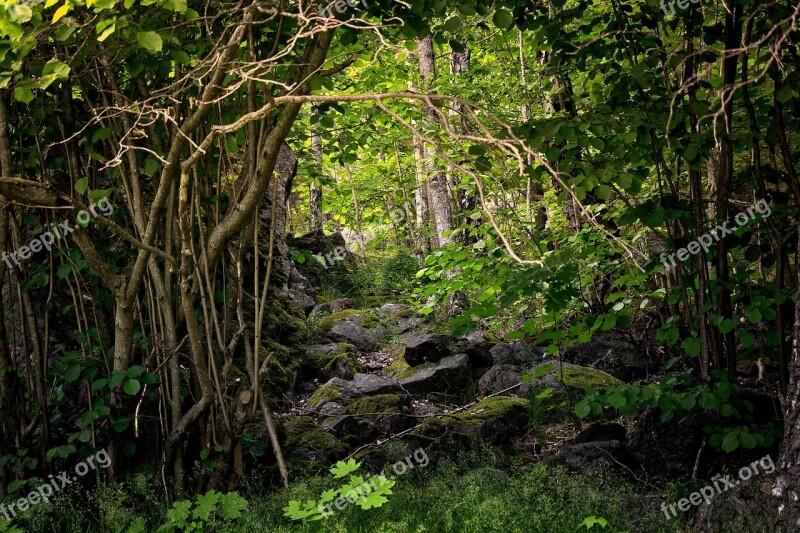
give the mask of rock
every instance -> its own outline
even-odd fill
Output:
[[[422,395],[433,392],[443,393],[454,392],[462,392],[470,380],[470,374],[467,355],[460,354],[444,358],[438,362],[413,367],[413,374],[398,380],[400,385],[411,394]]]
[[[404,358],[407,363],[412,366],[438,361],[447,356],[451,353],[449,348],[451,337],[440,334],[424,334],[426,335],[411,336],[406,340]]]
[[[631,469],[636,468],[636,461],[627,450],[624,443],[617,440],[602,441],[581,443],[570,443],[564,444],[558,454],[547,462],[565,465],[568,469],[588,474],[599,474],[608,469],[619,469],[626,470],[620,463]]]
[[[344,298],[335,300],[327,302],[321,303],[315,306],[311,312],[308,318],[316,318],[321,316],[325,313],[337,313],[345,310],[354,309],[356,306],[355,300],[348,298]]]
[[[378,310],[378,316],[383,319],[387,319],[392,318],[399,313],[409,310],[410,306],[404,304],[392,303],[388,303],[381,306]]]
[[[507,364],[493,366],[493,367],[481,377],[478,383],[478,394],[481,396],[487,396],[504,390],[514,385],[521,384],[517,388],[505,393],[502,395],[525,398],[529,398],[531,387],[529,383],[520,384],[524,371],[521,367]]]
[[[494,365],[509,364],[523,366],[530,366],[541,362],[544,357],[544,350],[537,347],[533,347],[520,343],[501,343],[492,347],[490,350]]]
[[[588,342],[571,346],[563,351],[561,355],[561,360],[572,363],[599,369],[625,381],[632,381],[646,378],[649,374],[658,370],[659,365],[656,357],[648,358],[648,352],[645,346],[636,344],[626,335],[620,332],[611,331],[611,332],[594,335]]]
[[[404,392],[398,383],[392,379],[370,374],[356,373],[352,381],[347,381],[340,378],[333,378],[319,388],[308,400],[309,404],[313,406],[321,405],[326,402],[341,399],[351,399],[382,394],[399,393]]]
[[[396,434],[417,424],[416,419],[410,416],[405,416],[411,413],[412,398],[406,394],[381,394],[383,395],[370,396],[355,400],[347,407],[347,414],[360,415],[374,422],[380,431],[386,434]]]
[[[302,360],[300,379],[313,379],[328,380],[334,377],[345,379],[351,379],[355,374],[365,369],[358,359],[358,352],[353,345],[346,343],[309,346]]]
[[[476,331],[465,338],[457,339],[453,344],[452,350],[456,353],[464,353],[468,356],[470,368],[473,369],[473,377],[479,377],[485,373],[494,363],[494,359],[491,350],[496,344],[486,339],[484,331]]]
[[[344,342],[354,345],[358,350],[366,352],[378,350],[381,344],[387,335],[387,330],[377,319],[374,315],[366,311],[346,310],[335,313],[321,321],[318,327],[320,331],[325,333],[329,339],[335,342]]]
[[[702,424],[693,421],[691,425],[674,420],[667,422],[661,422],[658,410],[649,409],[636,416],[636,424],[628,433],[627,449],[631,454],[644,468],[652,476],[675,477],[690,476],[693,472],[696,456],[704,436]]]
[[[622,384],[619,380],[599,370],[553,361],[540,365],[526,372],[532,375],[539,375],[530,382],[532,398],[532,412],[537,421],[543,423],[558,422],[572,417],[571,406],[583,398],[587,389],[605,390],[610,387]],[[545,393],[550,395],[541,397],[540,393]],[[546,393],[547,389],[552,389],[552,393]]]
[[[487,441],[496,445],[507,444],[513,438],[523,433],[527,427],[528,415],[528,401],[520,398],[500,397],[493,397],[484,399],[465,411],[457,413],[455,417],[448,416],[429,418],[423,421],[420,427],[410,432],[405,440],[419,446],[446,446],[451,453],[453,446],[469,446],[471,441]]]
[[[293,260],[296,269],[316,287],[325,286],[339,293],[345,292],[352,287],[347,281],[346,276],[342,276],[355,262],[355,257],[347,247],[346,243],[341,233],[337,232],[326,236],[322,230],[317,230],[299,237],[288,234],[286,238],[287,247],[291,247],[296,257],[303,256],[302,262]]]
[[[345,413],[345,407],[338,403],[334,402],[326,402],[319,410],[319,415],[328,417],[337,416]]]
[[[351,445],[357,446],[373,440],[380,434],[377,424],[367,419],[361,419],[351,416],[341,416],[332,419],[324,424],[326,429],[333,432],[339,439]]]
[[[533,388],[553,388],[555,394],[563,393],[567,389],[578,392],[582,392],[590,388],[600,390],[623,384],[619,379],[599,370],[555,361],[551,361],[539,365],[529,371],[531,374],[540,373],[540,376],[531,382]]]
[[[287,420],[284,425],[286,436],[285,449],[290,456],[295,453],[307,455],[299,450],[308,450],[313,452],[317,457],[321,457],[326,463],[331,463],[342,457],[347,452],[347,447],[335,437],[316,425],[311,417],[304,416]]]

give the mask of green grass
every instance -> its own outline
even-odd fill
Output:
[[[314,478],[299,483],[291,489],[260,498],[252,498],[250,510],[246,515],[245,530],[279,532],[417,532],[573,532],[588,516],[602,516],[615,528],[604,531],[636,531],[659,532],[681,531],[677,521],[668,522],[659,509],[662,495],[649,495],[643,486],[629,484],[616,479],[590,481],[583,477],[549,469],[540,465],[524,472],[509,473],[490,465],[484,452],[478,453],[399,477],[388,502],[380,508],[365,511],[354,505],[321,522],[293,522],[283,517],[282,509],[290,499],[300,500],[317,499],[323,491],[332,487],[331,478]]]

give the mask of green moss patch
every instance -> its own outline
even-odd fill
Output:
[[[572,367],[563,369],[563,374],[557,370],[555,378],[561,381],[568,387],[585,390],[590,388],[603,390],[610,387],[622,384],[622,381],[604,372],[595,369],[584,367]]]
[[[411,367],[406,361],[403,355],[403,349],[398,353],[395,357],[393,362],[384,368],[384,375],[391,377],[396,380],[399,380],[410,377],[419,372],[420,368],[418,367]]]
[[[363,372],[364,368],[358,359],[358,353],[356,349],[353,345],[346,343],[338,343],[335,349],[329,353],[305,353],[302,361],[303,376],[307,378],[318,378],[322,380],[327,380],[333,377],[350,378],[357,372]]]
[[[342,456],[347,450],[346,446],[332,435],[328,433],[316,425],[311,417],[299,417],[285,421],[285,429],[287,437],[285,446],[288,451],[292,451],[302,449],[309,449],[318,452],[328,460],[332,460]]]
[[[346,412],[350,414],[385,413],[410,413],[409,400],[407,396],[399,394],[382,394],[374,396],[361,398],[356,400],[348,406]]]
[[[343,397],[343,389],[341,386],[324,384],[312,394],[308,401],[309,405],[315,407],[323,405],[330,401],[335,401]]]
[[[318,330],[327,332],[331,330],[336,323],[351,316],[358,315],[362,317],[362,321],[361,325],[366,328],[376,327],[380,323],[377,317],[372,313],[368,311],[350,309],[331,314],[322,320],[318,325]]]

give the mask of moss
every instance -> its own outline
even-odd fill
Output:
[[[321,454],[328,459],[332,459],[340,456],[346,451],[346,447],[339,440],[316,425],[311,417],[300,417],[288,420],[285,424],[285,428],[287,436],[286,441],[286,448],[291,451],[301,449],[311,449]]]
[[[349,378],[358,372],[363,372],[364,368],[358,359],[358,353],[356,349],[353,345],[346,343],[338,343],[333,351],[329,353],[306,353],[303,357],[303,375],[307,377],[314,377],[326,380],[335,377]],[[344,373],[339,369],[345,369]]]
[[[604,372],[595,369],[583,367],[571,367],[563,369],[563,375],[558,370],[555,375],[556,379],[562,382],[567,386],[572,388],[585,390],[590,388],[597,389],[603,389],[622,384],[620,380]]]
[[[527,413],[529,402],[527,399],[503,396],[486,398],[464,412],[464,418],[471,420],[485,420],[492,418],[504,419],[516,415],[515,411]]]
[[[343,389],[341,386],[324,384],[312,394],[308,401],[309,405],[316,407],[328,402],[336,400],[341,398],[343,394]]]
[[[361,398],[355,401],[348,406],[346,412],[350,414],[383,413],[407,413],[410,411],[408,397],[400,394],[382,394],[374,396]]]
[[[362,327],[369,328],[379,325],[379,320],[373,313],[366,311],[353,309],[349,309],[332,314],[321,320],[317,328],[322,331],[330,331],[336,323],[349,317],[355,315],[359,315],[363,318]]]
[[[412,376],[419,372],[421,368],[419,367],[412,367],[406,362],[402,353],[402,352],[395,356],[394,361],[389,365],[384,368],[384,375],[389,376],[396,380],[407,378]]]

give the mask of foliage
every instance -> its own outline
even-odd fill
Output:
[[[290,500],[288,506],[283,509],[284,515],[295,520],[320,520],[328,517],[331,511],[324,508],[329,505],[336,499],[346,498],[349,504],[355,503],[365,510],[380,507],[389,500],[385,497],[392,494],[391,488],[395,485],[395,481],[387,479],[384,475],[372,476],[368,482],[359,476],[351,474],[362,465],[351,458],[347,462],[339,461],[330,471],[335,480],[350,476],[348,482],[335,489],[325,491],[318,500],[308,500],[304,503],[296,500]],[[352,493],[357,495],[355,501],[350,501]]]
[[[177,501],[167,513],[167,522],[158,529],[158,533],[171,533],[177,531],[193,532],[198,531],[216,531],[222,528],[228,531],[231,526],[240,522],[248,503],[235,492],[221,493],[212,490],[197,497],[194,501],[186,500]]]

